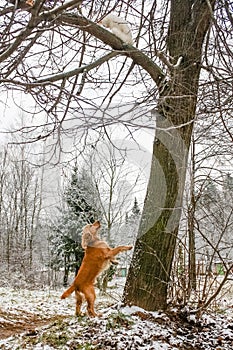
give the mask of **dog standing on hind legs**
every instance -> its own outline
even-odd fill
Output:
[[[94,286],[95,281],[99,274],[107,268],[108,268],[111,261],[115,261],[115,256],[122,252],[132,249],[132,246],[119,246],[114,248],[110,248],[106,242],[102,241],[98,237],[97,241],[93,240],[91,245],[87,245],[85,250],[85,254],[81,265],[77,275],[74,280],[70,287],[62,294],[61,299],[65,299],[66,298],[75,291],[76,297],[76,314],[77,316],[81,315],[81,307],[83,300],[83,294],[85,298],[87,303],[87,311],[90,316],[98,316],[94,309],[94,304],[96,296]],[[94,227],[100,226],[100,222],[94,222]]]

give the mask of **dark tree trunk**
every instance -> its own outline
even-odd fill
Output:
[[[167,293],[180,218],[188,155],[196,107],[202,50],[204,39],[209,27],[212,13],[206,1],[176,0],[171,0],[171,14],[167,42],[167,49],[173,61],[169,67],[170,71],[170,78],[159,86],[160,96],[158,103],[158,113],[156,113],[156,129],[150,177],[137,240],[124,292],[124,301],[128,304],[135,304],[148,310],[165,309],[167,305]],[[209,2],[213,4],[214,0]]]
[[[64,259],[64,271],[63,282],[63,286],[66,287],[68,286],[68,279],[70,268],[70,256],[71,255],[65,254]]]
[[[196,290],[196,258],[195,239],[194,222],[195,218],[196,204],[196,199],[194,189],[194,179],[195,165],[194,160],[195,148],[195,144],[193,141],[192,146],[191,155],[192,169],[191,188],[191,197],[190,204],[188,210],[188,233],[189,249],[188,253],[189,257],[188,266],[188,273],[189,277],[188,284],[188,293],[190,297],[190,295],[192,290]]]

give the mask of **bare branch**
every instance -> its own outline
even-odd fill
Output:
[[[88,32],[96,37],[106,44],[111,46],[113,49],[121,52],[121,54],[129,57],[135,62],[133,63],[140,65],[151,77],[159,88],[165,77],[165,74],[159,66],[140,50],[130,45],[125,44],[122,40],[107,30],[103,28],[97,24],[83,17],[76,14],[64,14],[59,17],[58,21],[77,27],[84,31]]]
[[[92,63],[76,69],[70,71],[57,74],[52,76],[44,77],[38,79],[32,84],[35,84],[40,85],[41,83],[50,82],[54,82],[60,80],[66,79],[77,75],[77,74],[87,72],[101,65],[112,58],[117,56],[118,54],[119,56],[119,52],[115,51],[113,51],[98,59]]]

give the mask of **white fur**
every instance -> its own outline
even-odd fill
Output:
[[[129,26],[127,22],[123,19],[115,15],[111,14],[109,14],[100,21],[100,23],[111,30],[113,34],[114,34],[117,36],[126,43],[132,45],[133,43],[132,34]]]

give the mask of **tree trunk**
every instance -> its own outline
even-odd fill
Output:
[[[189,253],[188,268],[188,273],[189,277],[188,284],[188,293],[190,297],[190,295],[192,290],[196,291],[196,257],[195,238],[194,225],[196,206],[196,201],[194,187],[195,159],[194,161],[195,153],[195,145],[194,140],[192,144],[191,156],[191,160],[192,166],[190,186],[191,187],[190,204],[188,210],[188,234],[189,248],[188,255]]]
[[[135,304],[148,310],[167,309],[167,294],[172,264],[178,231],[180,218],[187,163],[197,99],[202,47],[206,33],[209,27],[212,13],[206,1],[171,0],[171,15],[167,40],[167,48],[174,65],[167,65],[170,70],[170,78],[159,86],[160,97],[158,103],[158,112],[156,116],[156,133],[153,148],[151,171],[137,240],[124,292],[124,302],[128,304]]]
[[[63,286],[66,287],[68,286],[68,279],[70,268],[70,256],[69,254],[65,254],[64,259],[64,269],[63,282]]]

